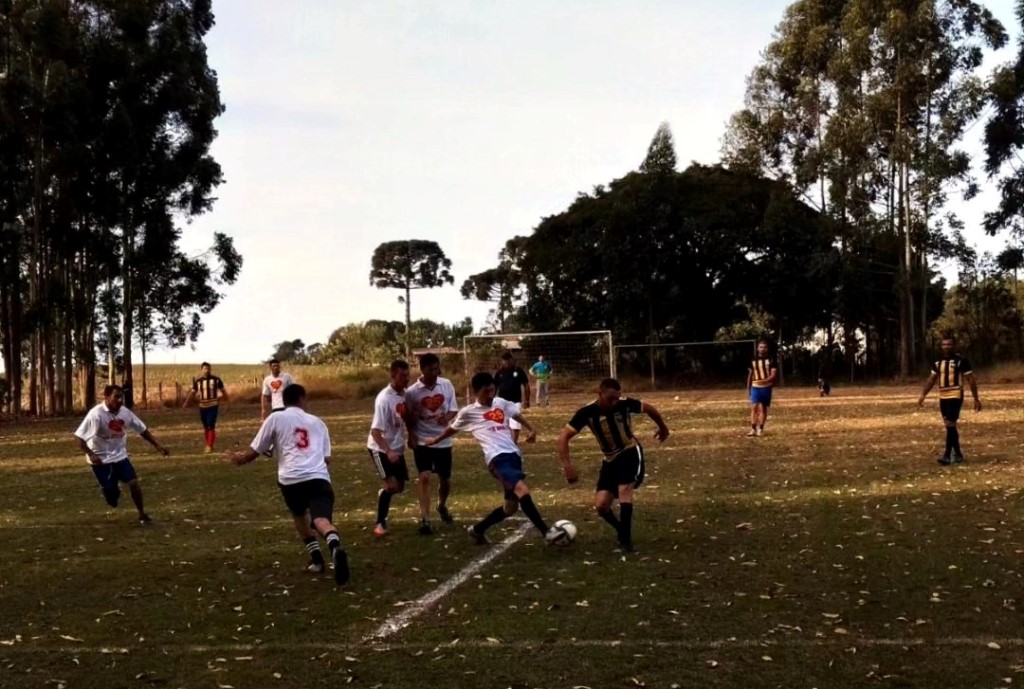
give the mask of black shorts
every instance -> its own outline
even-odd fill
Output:
[[[963,402],[963,398],[958,399],[940,399],[940,411],[943,419],[952,422],[958,422],[961,413]]]
[[[620,485],[631,485],[637,489],[643,482],[645,470],[642,449],[639,444],[622,452],[613,459],[603,462],[595,491],[607,491],[617,498]]]
[[[397,462],[392,463],[388,458],[386,453],[376,451],[367,449],[373,461],[379,476],[382,480],[393,478],[400,482],[408,482],[409,478],[409,474],[408,469],[404,455],[400,455]]]
[[[442,478],[449,479],[452,473],[453,456],[451,447],[443,448],[416,446],[414,450],[414,462],[418,473],[432,472]]]
[[[312,479],[305,481],[287,485],[278,483],[286,505],[293,516],[304,516],[308,511],[311,519],[321,518],[333,522],[334,493],[330,482],[323,479]]]

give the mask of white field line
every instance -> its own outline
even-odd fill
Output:
[[[373,632],[363,638],[363,642],[378,641],[384,639],[398,632],[407,626],[417,617],[464,583],[491,562],[502,555],[525,536],[529,529],[534,527],[528,522],[522,525],[502,542],[491,548],[443,583],[414,602],[404,607],[401,612],[389,618]]]
[[[182,519],[173,516],[160,518],[159,512],[154,511],[155,519],[153,528],[172,526],[179,528],[191,528],[209,526],[280,526],[290,531],[294,529],[291,519],[286,514],[277,519],[206,519],[190,517]],[[51,530],[65,526],[77,529],[92,528],[108,530],[113,522],[80,522],[72,524],[41,524],[37,523],[25,524],[14,522],[0,522],[0,529],[10,529],[25,530],[40,529]],[[419,515],[402,515],[392,511],[389,523],[407,522],[418,525]],[[480,521],[479,517],[454,517],[452,522],[462,524],[474,524]],[[365,515],[369,521],[367,528],[372,525],[372,521],[376,515],[376,510],[366,510]],[[133,526],[131,514],[123,524],[126,529]],[[433,522],[436,528],[444,529],[443,523],[438,519]],[[520,519],[509,519],[509,523]]]
[[[214,644],[159,646],[84,646],[66,645],[57,647],[20,642],[2,641],[2,652],[123,655],[134,653],[191,654],[226,653],[326,651],[352,653],[362,649],[377,652],[435,651],[466,649],[507,649],[519,651],[541,650],[547,648],[569,649],[578,648],[621,648],[631,650],[693,650],[786,648],[963,648],[1024,649],[1024,638],[976,637],[947,637],[932,639],[917,637],[903,637],[885,638],[849,636],[822,638],[788,638],[681,640],[668,641],[646,640],[559,639],[542,641],[461,639],[441,642],[386,643],[370,634],[362,643],[331,643],[327,642],[236,644]]]

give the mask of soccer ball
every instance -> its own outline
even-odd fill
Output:
[[[574,541],[577,534],[577,528],[573,523],[568,520],[563,519],[555,522],[552,526],[556,529],[560,529],[566,536],[556,541],[556,545],[566,546],[570,544]]]

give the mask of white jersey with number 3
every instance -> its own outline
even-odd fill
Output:
[[[513,439],[509,425],[512,416],[519,414],[519,405],[496,397],[490,406],[485,406],[477,402],[462,408],[450,425],[456,431],[468,430],[480,444],[487,464],[501,454],[520,454],[520,450]]]
[[[322,420],[296,407],[290,407],[267,417],[251,445],[253,450],[262,454],[272,450],[278,463],[278,481],[284,486],[315,479],[331,480],[326,460],[331,456],[331,447],[328,429]]]

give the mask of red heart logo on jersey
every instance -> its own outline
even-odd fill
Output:
[[[406,405],[403,403],[399,403],[395,408],[396,414],[400,417],[405,417],[406,411]]]
[[[122,433],[124,430],[124,421],[116,418],[112,419],[108,422],[108,428],[116,433]]]
[[[275,380],[270,383],[270,387],[275,391],[279,390],[282,386],[282,382],[279,380]]]
[[[499,409],[491,409],[483,414],[484,419],[498,423],[504,423],[505,419],[505,415],[503,410]]]
[[[445,399],[442,394],[436,394],[432,396],[423,398],[421,401],[422,406],[426,407],[431,412],[436,412],[444,403]]]

